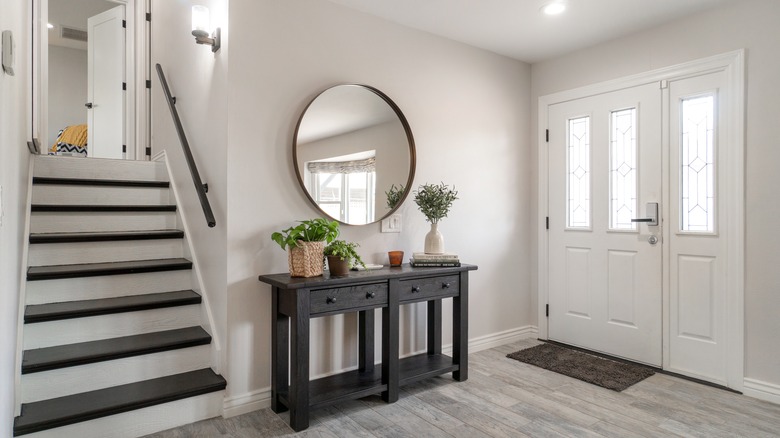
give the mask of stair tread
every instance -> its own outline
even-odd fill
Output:
[[[171,184],[167,181],[141,180],[96,179],[78,178],[54,177],[33,177],[33,184],[60,185],[82,185],[105,186],[143,187],[156,188],[168,188]]]
[[[133,211],[160,212],[171,212],[176,211],[176,205],[105,205],[95,204],[91,205],[69,204],[31,204],[31,212],[129,212]]]
[[[113,262],[64,265],[34,266],[29,267],[27,271],[27,281],[51,279],[97,276],[153,272],[188,269],[192,268],[192,262],[184,258],[169,258],[165,259],[159,259]]]
[[[200,345],[205,345],[211,343],[211,337],[202,327],[195,326],[185,328],[93,341],[27,350],[23,351],[22,374],[26,374],[134,356]]]
[[[31,233],[29,241],[31,244],[44,243],[62,243],[85,242],[112,241],[137,240],[168,239],[183,238],[184,234],[183,230],[169,229],[167,230],[154,230],[99,232],[68,232],[46,233]]]
[[[162,308],[201,303],[201,296],[192,290],[177,291],[109,298],[51,303],[32,305],[27,305],[25,309],[24,322],[29,323],[43,322],[93,316]]]
[[[14,435],[16,436],[67,425],[195,396],[222,390],[226,387],[226,380],[209,368],[123,385],[31,403],[23,404],[20,416],[14,419]]]

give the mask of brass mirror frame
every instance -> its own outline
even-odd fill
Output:
[[[376,88],[363,84],[349,83],[333,85],[325,89],[312,98],[303,110],[297,122],[293,136],[292,153],[293,163],[299,184],[304,193],[313,206],[322,214],[327,217],[337,221],[341,224],[345,225],[362,226],[377,223],[396,212],[406,199],[408,195],[415,176],[416,166],[416,151],[415,144],[412,132],[408,122],[403,113],[393,100]],[[409,169],[409,174],[403,195],[394,208],[381,217],[377,218],[373,221],[365,224],[349,224],[331,216],[321,209],[307,189],[303,179],[303,175],[301,170],[298,165],[298,135],[301,124],[310,106],[324,93],[334,88],[344,86],[350,86],[359,87],[372,92],[383,100],[394,112],[398,118],[405,132],[409,147],[410,158]]]

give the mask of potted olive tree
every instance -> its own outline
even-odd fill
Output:
[[[393,210],[403,197],[405,192],[405,187],[400,183],[398,188],[393,183],[389,190],[385,192],[387,199],[387,207],[389,210]]]
[[[431,224],[431,229],[425,238],[424,252],[427,254],[440,254],[444,253],[444,243],[442,234],[438,230],[438,222],[447,216],[453,203],[457,198],[458,191],[442,183],[440,184],[422,184],[414,193],[414,200],[420,210]]]
[[[324,249],[326,243],[330,243],[339,236],[339,223],[335,221],[328,221],[322,218],[300,221],[298,225],[272,234],[271,239],[288,251],[288,263],[291,277],[313,277],[323,275]]]
[[[356,264],[365,268],[365,265],[358,253],[356,252],[356,248],[360,246],[357,243],[347,242],[343,240],[336,240],[325,246],[324,253],[327,258],[329,270],[331,276],[343,276],[347,275],[350,268]]]

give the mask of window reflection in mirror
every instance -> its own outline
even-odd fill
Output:
[[[303,187],[311,201],[325,214],[344,223],[356,225],[372,223],[385,217],[391,212],[385,194],[393,184],[408,186],[414,174],[414,152],[411,132],[403,116],[390,99],[373,88],[357,85],[342,85],[328,89],[315,98],[301,116],[295,138],[294,150],[296,171]]]

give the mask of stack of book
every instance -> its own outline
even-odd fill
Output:
[[[460,267],[461,265],[458,255],[453,253],[433,254],[428,254],[420,252],[415,252],[410,260],[410,265],[413,267]]]

